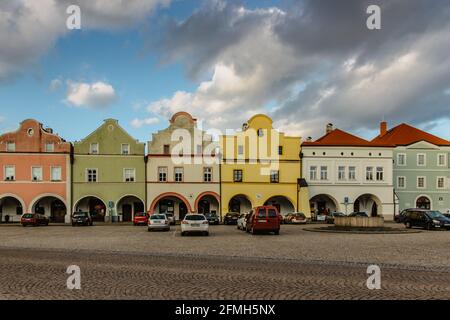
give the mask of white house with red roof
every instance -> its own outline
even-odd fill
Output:
[[[387,220],[392,220],[396,209],[393,188],[393,144],[381,142],[371,142],[336,128],[331,124],[327,124],[325,135],[314,141],[310,139],[302,143],[302,173],[307,182],[309,187],[311,212],[317,214],[322,214],[335,211],[347,214],[354,212],[365,212],[370,216],[383,216]]]

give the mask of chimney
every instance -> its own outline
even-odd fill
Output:
[[[387,123],[386,121],[382,121],[380,124],[380,136],[384,136],[387,132]]]
[[[308,142],[312,142],[312,137],[308,136],[310,137],[307,137],[306,141]]]
[[[333,125],[332,123],[328,123],[326,126],[326,134],[327,134],[333,131]]]

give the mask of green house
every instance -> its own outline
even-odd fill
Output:
[[[387,131],[387,125],[383,122],[381,125],[381,131],[379,136],[372,141],[377,142],[391,144],[395,147],[394,152],[393,163],[394,185],[395,195],[398,205],[397,211],[401,211],[408,208],[418,208],[436,210],[446,213],[450,210],[450,142],[413,127],[406,124],[401,124]]]
[[[108,118],[100,127],[83,139],[74,143],[72,191],[73,207],[73,212],[82,211],[91,213],[96,221],[131,221],[135,212],[145,212],[145,145],[132,137],[119,125],[118,120]]]

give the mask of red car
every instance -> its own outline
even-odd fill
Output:
[[[246,231],[254,234],[258,232],[273,232],[278,236],[280,229],[280,221],[281,223],[280,215],[276,207],[272,206],[259,206],[251,210],[246,224]]]
[[[49,218],[44,215],[35,213],[26,213],[22,215],[21,219],[21,223],[24,227],[28,225],[37,226],[43,225],[48,226],[49,222]]]
[[[141,213],[136,213],[134,214],[133,223],[135,226],[140,225],[147,225],[148,221],[148,216],[146,212],[139,212]]]

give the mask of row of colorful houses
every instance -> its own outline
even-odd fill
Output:
[[[153,134],[147,146],[132,137],[113,119],[108,119],[98,128],[82,140],[71,143],[66,141],[37,121],[29,119],[22,122],[18,130],[0,135],[0,220],[18,221],[24,212],[35,212],[45,214],[54,222],[69,222],[72,212],[89,210],[97,220],[107,221],[112,220],[131,221],[135,212],[171,212],[178,219],[191,212],[224,214],[228,212],[246,212],[252,207],[267,204],[276,205],[282,213],[299,211],[309,215],[338,211],[346,213],[364,211],[373,216],[383,216],[389,220],[402,209],[416,207],[446,211],[450,209],[450,142],[405,124],[388,129],[385,122],[380,123],[380,134],[370,142],[328,124],[322,137],[316,140],[293,137],[273,129],[272,120],[263,114],[255,115],[233,133],[213,135],[198,128],[196,119],[186,112],[178,112],[170,119],[168,127]]]

